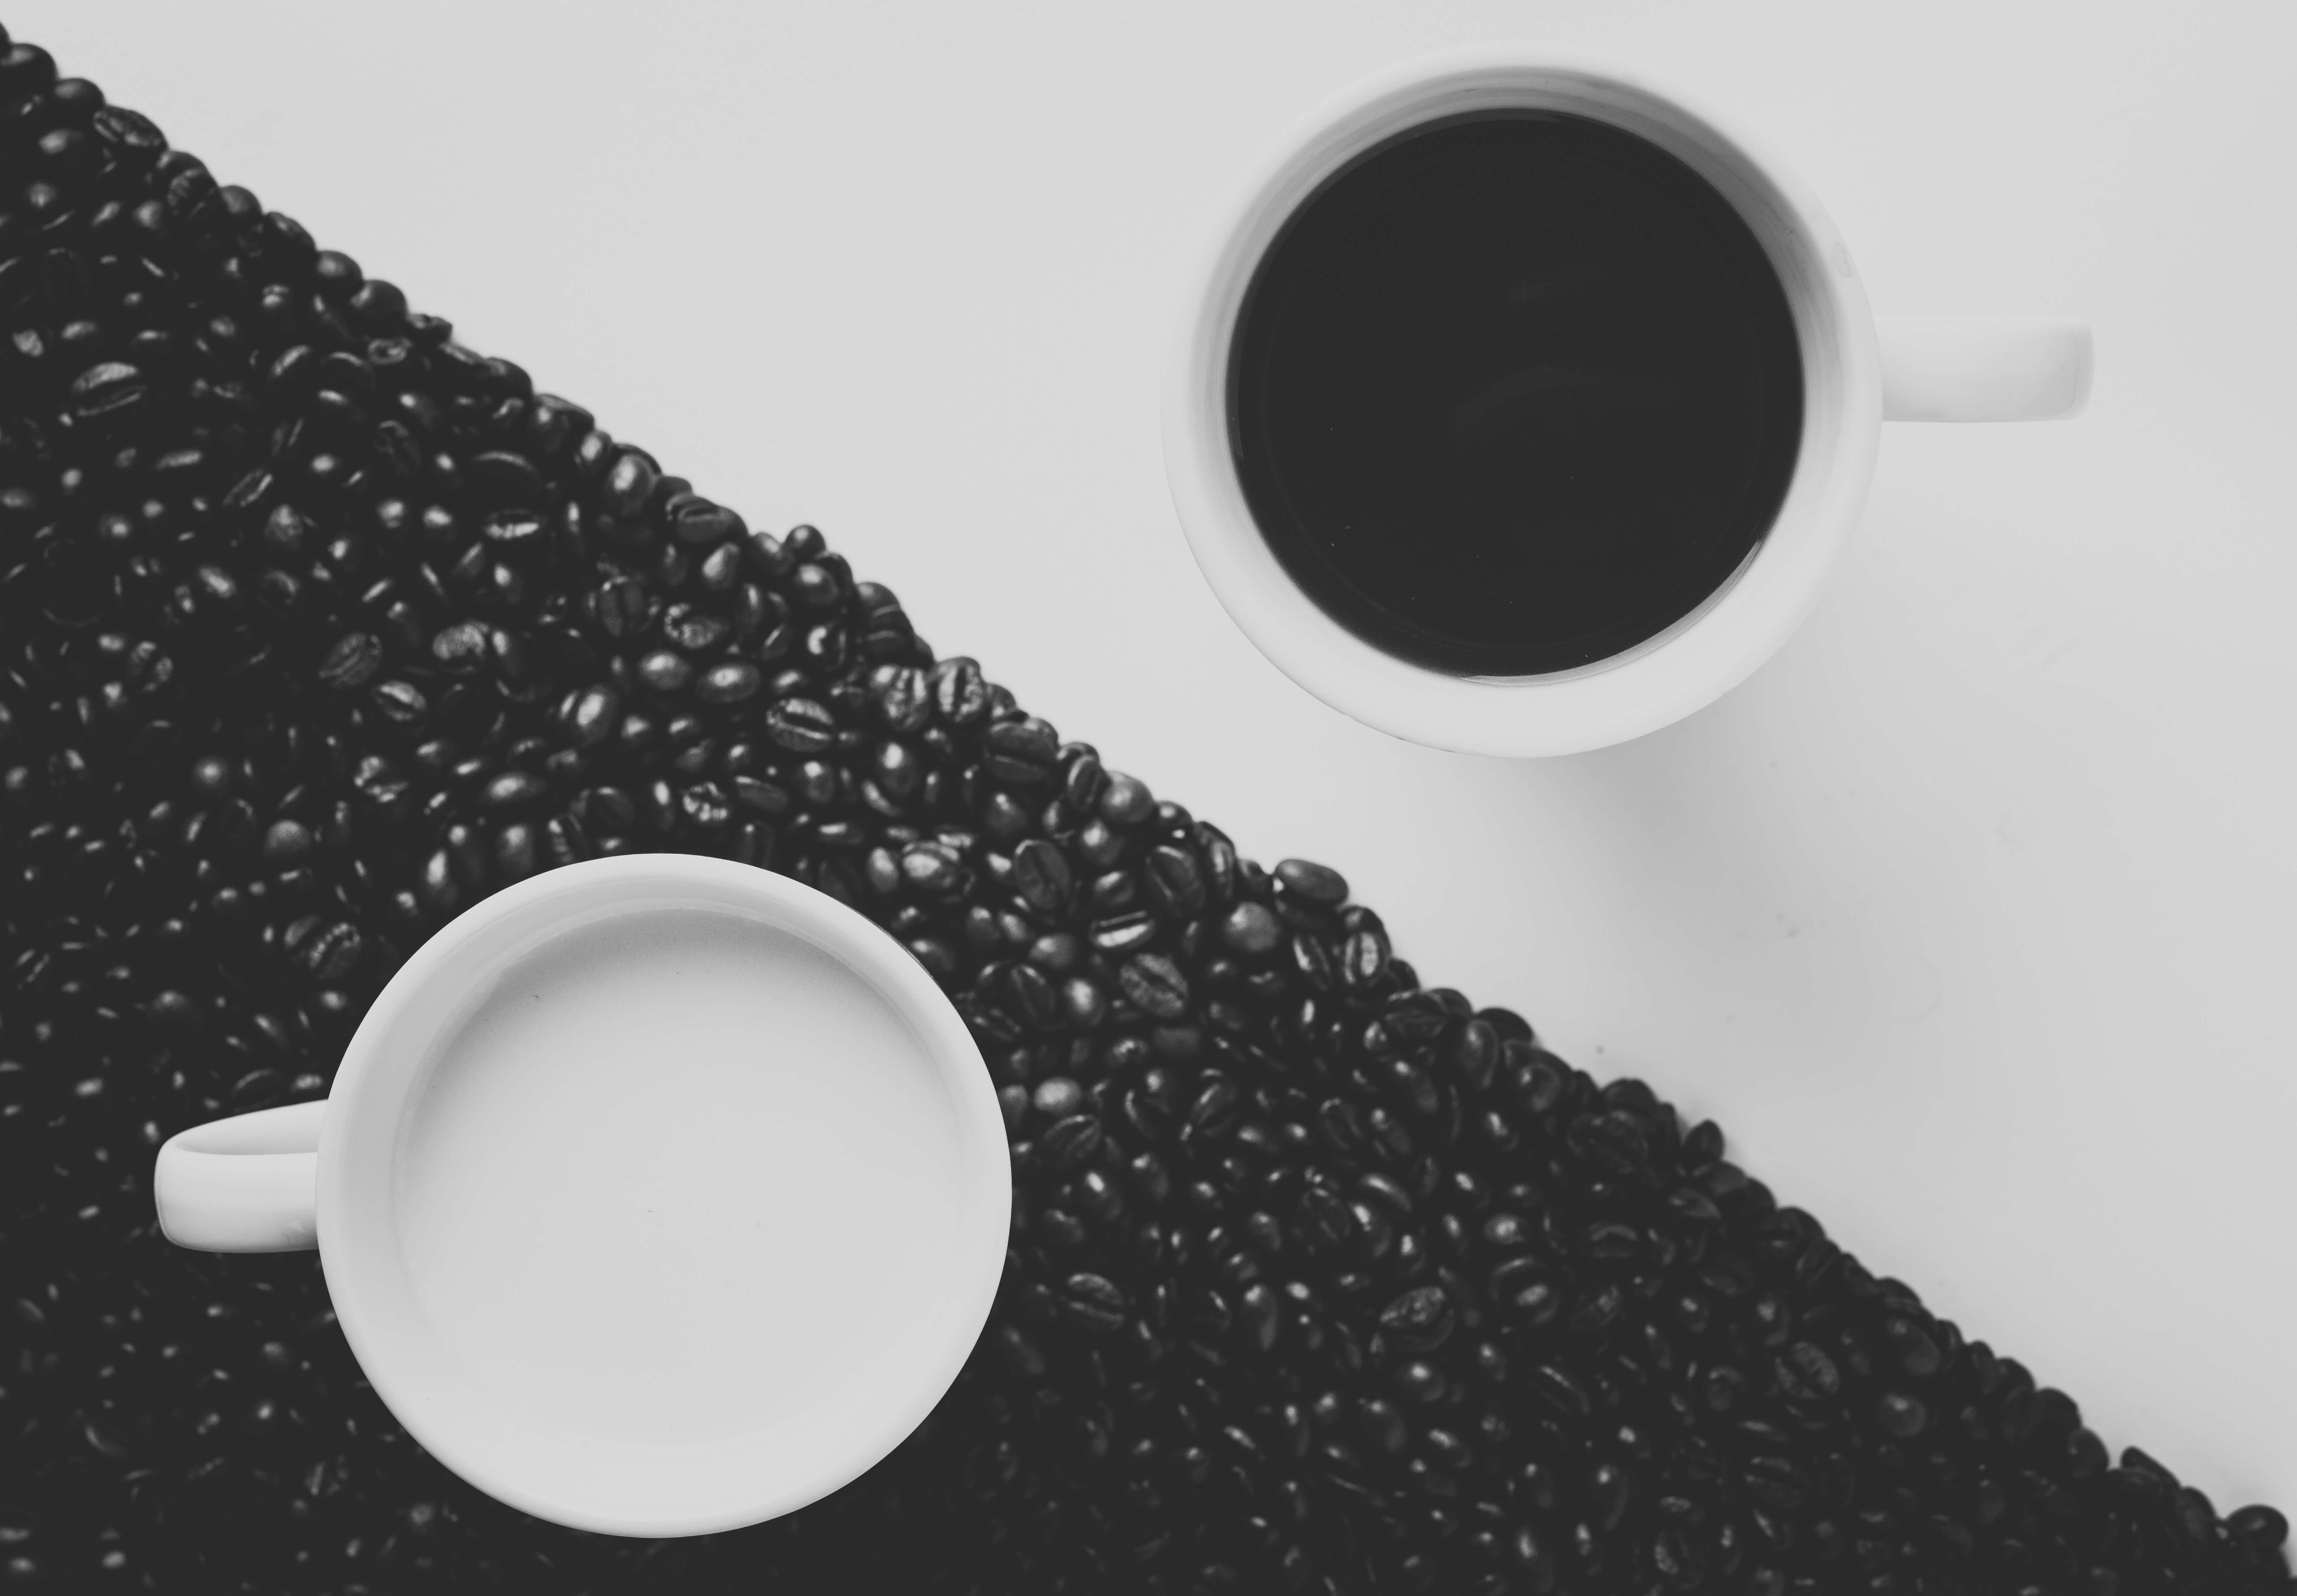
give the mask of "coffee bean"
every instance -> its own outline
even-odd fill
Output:
[[[1077,976],[1060,983],[1059,998],[1062,1016],[1068,1025],[1080,1032],[1088,1032],[1098,1026],[1106,1015],[1108,1002],[1107,996],[1097,983],[1089,978]]]
[[[1240,1099],[1235,1087],[1225,1079],[1215,1077],[1207,1082],[1190,1104],[1187,1115],[1188,1123],[1194,1128],[1217,1138],[1233,1123]]]
[[[935,707],[942,720],[953,728],[971,727],[983,720],[989,712],[989,694],[976,662],[961,656],[942,661],[933,668],[930,679]]]
[[[428,703],[424,695],[410,683],[394,679],[377,683],[371,690],[371,696],[375,706],[387,720],[403,725],[409,725],[422,720],[428,712]]]
[[[1272,913],[1258,903],[1247,902],[1236,905],[1221,923],[1222,943],[1238,954],[1248,957],[1264,954],[1273,950],[1284,937],[1284,927]]]
[[[2289,1534],[2288,1522],[2282,1513],[2268,1506],[2260,1504],[2243,1508],[2227,1516],[2225,1522],[2228,1530],[2235,1536],[2260,1552],[2271,1553],[2285,1545]]]
[[[1773,1362],[1780,1391],[1791,1401],[1815,1403],[1833,1396],[1840,1387],[1840,1375],[1824,1350],[1808,1341],[1795,1341]]]
[[[505,809],[538,802],[548,794],[547,785],[540,778],[528,772],[512,771],[503,773],[490,781],[482,791],[481,801],[485,807],[491,809]]]
[[[1395,1298],[1381,1312],[1379,1323],[1395,1345],[1408,1351],[1427,1351],[1441,1345],[1451,1336],[1455,1320],[1448,1296],[1442,1287],[1431,1286],[1414,1288]]]
[[[652,603],[643,584],[630,577],[615,577],[600,585],[593,596],[590,605],[599,626],[612,638],[635,635],[646,621]]]
[[[432,638],[431,652],[434,659],[445,669],[455,671],[476,670],[486,662],[489,654],[487,628],[476,621],[463,621],[442,628]]]
[[[2218,1526],[2216,1514],[2207,1497],[2194,1487],[2186,1486],[2177,1493],[2172,1515],[2172,1524],[2190,1546],[2206,1547],[2216,1536]]]
[[[150,390],[143,373],[134,366],[120,361],[103,361],[88,367],[74,379],[69,391],[73,413],[83,424],[102,424],[121,421],[136,411],[146,400]]]
[[[1143,824],[1153,816],[1157,806],[1153,794],[1146,784],[1130,776],[1113,773],[1099,798],[1098,806],[1100,818],[1112,826],[1128,827]]]
[[[1058,1121],[1045,1131],[1040,1141],[1052,1167],[1058,1169],[1074,1169],[1091,1160],[1099,1150],[1105,1135],[1099,1119],[1091,1114],[1074,1114]]]
[[[2110,1464],[2110,1457],[2102,1440],[2087,1428],[2079,1427],[2068,1436],[2065,1450],[2065,1469],[2069,1477],[2075,1480],[2087,1479],[2104,1472]]]
[[[534,872],[538,862],[538,845],[534,828],[523,822],[515,822],[496,831],[493,845],[493,861],[497,878],[506,882],[519,880]]]
[[[1124,1292],[1104,1275],[1080,1271],[1067,1276],[1060,1299],[1060,1307],[1071,1321],[1090,1333],[1104,1337],[1123,1329],[1127,1315],[1127,1303]]]
[[[533,463],[514,451],[488,449],[474,456],[463,467],[465,482],[481,502],[505,506],[531,506],[543,494],[541,476]],[[489,516],[485,523],[485,536],[503,543],[523,542],[540,535],[542,521],[529,509]]]
[[[725,662],[712,666],[703,672],[695,687],[696,696],[704,703],[714,704],[732,704],[745,702],[756,695],[762,684],[761,674],[755,666],[743,662]]]
[[[1273,874],[1285,888],[1307,902],[1324,908],[1338,908],[1347,898],[1347,886],[1344,877],[1327,867],[1297,859],[1286,859],[1275,866]]]
[[[657,650],[646,654],[637,662],[636,673],[641,683],[655,692],[669,695],[679,693],[693,680],[695,673],[692,662],[683,655],[672,650]]]
[[[1033,1094],[1033,1102],[1039,1112],[1055,1119],[1077,1114],[1087,1099],[1083,1090],[1075,1081],[1064,1077],[1054,1077],[1041,1082]]]
[[[803,697],[783,698],[768,708],[764,719],[766,735],[776,745],[798,753],[816,753],[830,748],[836,742],[836,721],[829,710],[819,703]]]
[[[1058,753],[1059,739],[1051,727],[1041,720],[1029,718],[992,725],[984,740],[984,769],[995,778],[1017,785],[1031,785],[1044,782],[1051,775]]]
[[[364,939],[355,926],[341,921],[326,921],[317,916],[302,917],[289,927],[283,942],[290,960],[311,978],[324,982],[341,980],[357,966],[365,949]]]
[[[1345,939],[1338,963],[1342,981],[1351,989],[1362,991],[1374,988],[1391,967],[1391,952],[1384,934],[1377,929],[1363,929],[1352,933]]]
[[[1920,1399],[1910,1394],[1894,1392],[1883,1394],[1877,1407],[1879,1421],[1887,1433],[1898,1439],[1909,1439],[1922,1433],[1928,1422],[1927,1409]]]
[[[1190,996],[1189,982],[1177,965],[1170,958],[1158,953],[1138,954],[1118,968],[1118,985],[1124,999],[1143,1012],[1159,1019],[1175,1020],[1187,1012]]]
[[[746,539],[749,531],[738,514],[687,491],[672,496],[663,509],[673,538],[688,546],[712,546]]]
[[[615,458],[606,473],[603,486],[604,506],[615,515],[632,519],[644,513],[660,479],[654,463],[639,450],[626,450]]]
[[[1708,1225],[1721,1222],[1722,1213],[1715,1203],[1704,1194],[1692,1188],[1684,1187],[1669,1193],[1667,1199],[1668,1207],[1682,1219],[1698,1225]]]
[[[1120,957],[1135,951],[1155,941],[1158,931],[1154,917],[1148,910],[1096,919],[1090,933],[1092,944],[1098,950],[1112,957]]]
[[[1600,1171],[1626,1174],[1642,1167],[1648,1159],[1648,1150],[1642,1131],[1631,1115],[1615,1112],[1600,1115],[1585,1115],[1574,1120],[1567,1130],[1566,1142],[1571,1152],[1585,1163]]]
[[[317,671],[322,684],[333,690],[347,690],[365,685],[378,671],[383,657],[381,642],[371,633],[355,631],[344,635],[324,654]]]
[[[1055,845],[1041,839],[1031,839],[1014,851],[1012,877],[1015,893],[1033,908],[1050,913],[1064,907],[1073,888],[1073,877],[1066,860]]]
[[[266,860],[276,865],[291,865],[302,860],[311,851],[314,843],[309,829],[293,819],[283,819],[273,824],[265,834],[261,851]]]

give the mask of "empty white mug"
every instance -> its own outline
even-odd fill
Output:
[[[663,1537],[730,1529],[795,1510],[851,1481],[892,1451],[940,1401],[978,1338],[1001,1274],[1010,1216],[1009,1155],[995,1093],[968,1030],[926,971],[881,929],[822,893],[763,870],[700,856],[641,853],[587,861],[529,878],[477,904],[439,932],[391,979],[357,1030],[325,1101],[253,1113],[185,1131],[161,1148],[153,1184],[162,1229],[177,1244],[227,1253],[317,1247],[334,1311],[363,1370],[392,1412],[429,1452],[474,1485],[531,1514],[593,1532]]]
[[[1411,62],[1352,88],[1298,122],[1255,168],[1223,214],[1188,287],[1164,393],[1164,439],[1170,486],[1189,547],[1222,605],[1259,649],[1297,684],[1351,718],[1404,739],[1462,752],[1510,755],[1564,754],[1626,741],[1684,717],[1733,687],[1776,650],[1811,609],[1865,498],[1882,419],[1949,421],[2046,419],[2078,414],[2089,391],[2092,341],[2081,323],[2050,317],[1875,317],[1846,248],[1816,200],[1772,152],[1687,96],[1628,67],[1542,44],[1475,47]],[[1786,292],[1802,357],[1805,414],[1795,473],[1773,523],[1736,572],[1682,620],[1633,648],[1574,670],[1516,678],[1455,676],[1385,654],[1325,614],[1291,580],[1258,531],[1237,477],[1230,424],[1230,342],[1256,267],[1288,220],[1324,183],[1357,157],[1421,125],[1469,113],[1532,109],[1594,118],[1640,136],[1690,165],[1735,208],[1762,246]]]

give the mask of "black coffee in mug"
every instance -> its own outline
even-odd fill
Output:
[[[1794,471],[1804,410],[1799,343],[1778,276],[1749,226],[1714,186],[1671,153],[1610,124],[1567,114],[1505,111],[1425,124],[1368,152],[1327,181],[1297,210],[1264,255],[1244,300],[1230,352],[1230,433],[1241,487],[1263,536],[1296,583],[1333,620],[1386,653],[1459,676],[1525,676],[1566,670],[1621,654],[1693,611],[1739,568],[1772,523]]]

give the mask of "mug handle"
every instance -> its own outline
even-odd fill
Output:
[[[2093,341],[2087,324],[2064,317],[1994,316],[1878,316],[1875,319],[1882,367],[1884,418],[1908,421],[2018,421],[2069,418],[2080,413],[2088,399],[2094,365]]]
[[[325,1099],[244,1114],[189,1128],[170,1138],[160,1149],[152,1182],[161,1231],[176,1245],[218,1253],[285,1252],[316,1248],[316,1186],[317,1153]]]

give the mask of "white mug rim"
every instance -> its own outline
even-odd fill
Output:
[[[1882,383],[1873,317],[1848,250],[1815,197],[1773,152],[1675,86],[1658,83],[1642,70],[1567,45],[1511,41],[1453,50],[1405,62],[1352,86],[1295,121],[1225,205],[1190,278],[1165,373],[1162,421],[1168,482],[1190,549],[1221,605],[1269,660],[1309,693],[1360,722],[1403,739],[1460,752],[1512,756],[1569,753],[1626,741],[1691,713],[1743,680],[1784,642],[1815,604],[1865,498],[1879,443]],[[1260,535],[1235,477],[1227,417],[1228,339],[1258,260],[1291,212],[1327,176],[1365,150],[1414,126],[1462,112],[1506,108],[1560,109],[1599,117],[1659,143],[1714,182],[1749,221],[1786,286],[1803,355],[1806,415],[1795,473],[1774,524],[1739,571],[1691,613],[1637,647],[1576,670],[1518,679],[1462,678],[1414,665],[1379,650],[1330,618],[1290,580]]]
[[[333,1307],[364,1374],[399,1422],[443,1464],[480,1489],[523,1511],[590,1532],[655,1538],[736,1529],[792,1511],[848,1484],[894,1449],[940,1403],[976,1345],[1000,1281],[1009,1230],[1010,1164],[1000,1109],[972,1034],[926,971],[881,928],[826,894],[771,872],[706,855],[632,852],[580,862],[531,876],[481,901],[426,941],[383,987],[345,1052],[319,1131],[315,1188],[318,1248]],[[503,1464],[503,1447],[539,1449],[532,1436],[502,1440],[503,1410],[440,1377],[452,1362],[409,1289],[396,1246],[399,1232],[389,1185],[397,1140],[419,1096],[405,1057],[451,1027],[410,1013],[474,945],[516,933],[515,952],[495,949],[486,964],[492,972],[587,920],[549,921],[560,908],[592,893],[658,893],[626,899],[632,907],[751,907],[762,920],[803,938],[859,975],[912,1028],[951,1094],[965,1177],[950,1255],[960,1291],[918,1315],[903,1366],[872,1370],[885,1389],[865,1414],[847,1413],[797,1467],[761,1485],[722,1477],[740,1448],[720,1442],[683,1449],[634,1442],[660,1467],[686,1467],[710,1484],[672,1505],[660,1501],[638,1508],[539,1488]]]

